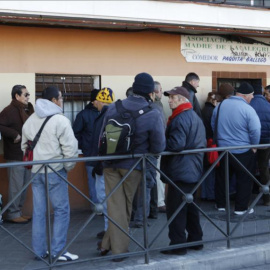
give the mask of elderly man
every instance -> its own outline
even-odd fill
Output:
[[[213,131],[216,132],[217,143],[219,147],[237,146],[254,145],[259,143],[261,126],[260,121],[256,112],[249,104],[253,97],[254,88],[249,83],[243,82],[237,90],[236,88],[236,95],[226,99],[215,108],[212,118],[211,123]],[[234,213],[237,215],[242,215],[247,211],[249,202],[252,192],[252,179],[243,170],[233,158],[229,156],[230,178],[234,172],[236,176],[236,188],[235,209]],[[219,175],[216,180],[215,192],[216,204],[219,211],[225,211],[226,200],[225,199],[225,159],[223,158],[220,164]],[[255,170],[255,149],[237,149],[229,151],[253,174]],[[219,111],[219,115],[216,121],[218,109]],[[253,208],[248,213],[253,213]]]
[[[70,122],[62,113],[63,100],[61,91],[53,85],[43,90],[42,95],[42,99],[38,99],[36,103],[36,112],[32,114],[23,126],[21,147],[24,152],[26,149],[28,140],[33,141],[45,119],[51,117],[46,124],[34,149],[34,160],[66,159],[70,158],[74,158],[78,156],[78,143],[74,135]],[[48,169],[48,186],[49,196],[54,212],[54,220],[51,247],[52,257],[58,257],[58,261],[70,261],[77,260],[78,256],[63,250],[66,244],[70,215],[70,210],[68,190],[68,185],[62,178],[67,179],[67,172],[75,166],[75,162],[66,162],[64,163],[55,163],[50,165],[53,170]],[[31,172],[35,173],[35,177],[32,183],[33,201],[32,243],[37,259],[42,258],[46,258],[48,254],[46,223],[46,211],[47,213],[45,169],[39,170],[42,165],[34,165]]]
[[[23,125],[30,115],[34,112],[33,107],[29,100],[30,95],[25,85],[15,85],[12,89],[11,95],[12,99],[11,103],[0,113],[0,131],[4,140],[4,158],[9,162],[23,161],[23,154],[20,143],[21,141],[22,127]],[[8,196],[10,202],[21,191],[23,186],[30,180],[31,175],[31,171],[22,166],[17,166],[8,168],[9,190]],[[7,221],[18,224],[23,224],[28,222],[31,218],[22,214],[22,209],[26,194],[25,190],[11,205],[7,211]]]
[[[166,131],[166,151],[179,152],[183,150],[203,148],[206,146],[206,140],[205,129],[202,121],[194,111],[189,100],[190,97],[188,91],[182,87],[176,87],[171,90],[164,92],[164,95],[169,97],[169,105],[172,110],[172,114],[169,118]],[[190,193],[198,182],[203,172],[203,153],[196,154],[163,156],[161,160],[161,170],[185,193]],[[188,242],[201,241],[203,234],[200,224],[198,209],[191,203],[186,203],[170,224],[169,231],[170,245],[182,244]],[[168,190],[166,202],[167,214],[168,221],[183,202],[183,196],[172,184],[168,183]],[[178,248],[161,252],[164,254],[185,255],[187,252],[186,248]],[[197,250],[202,249],[204,245],[197,245],[190,248]],[[188,234],[187,239],[185,230]],[[162,180],[166,182],[163,176]],[[195,199],[195,194],[192,195]]]

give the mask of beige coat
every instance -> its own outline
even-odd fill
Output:
[[[42,105],[49,105],[50,109],[50,114],[54,114],[49,121],[46,124],[43,130],[34,150],[33,161],[44,160],[52,160],[61,159],[76,158],[78,155],[78,143],[74,135],[70,122],[64,115],[60,114],[61,108],[59,107],[60,111],[58,113],[57,112],[58,106],[51,102],[43,99],[42,101]],[[38,116],[39,112],[38,107],[37,109],[38,103],[37,101],[36,112],[30,116],[23,126],[22,135],[22,143],[21,145],[23,153],[27,146],[27,140],[33,140],[40,128],[46,117],[42,117],[42,118]],[[64,168],[68,171],[72,169],[76,164],[72,162],[66,162],[64,163],[54,163],[50,165],[54,170],[58,171]],[[33,173],[37,172],[41,165],[35,165],[32,169]],[[44,173],[43,169],[40,173]],[[50,108],[53,104],[53,109]],[[56,115],[53,112],[57,113]]]

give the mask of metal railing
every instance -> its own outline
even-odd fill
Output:
[[[91,223],[96,215],[103,212],[103,208],[102,204],[106,202],[122,184],[140,162],[142,166],[143,178],[143,192],[144,218],[143,225],[144,243],[142,244],[134,237],[118,225],[110,216],[103,213],[108,219],[112,223],[135,243],[142,251],[137,251],[129,252],[128,256],[144,255],[145,259],[145,263],[149,263],[150,259],[150,252],[155,251],[168,250],[178,248],[185,248],[203,244],[205,243],[222,241],[226,240],[227,244],[227,248],[231,248],[231,241],[235,239],[266,234],[270,234],[270,230],[257,233],[238,236],[234,234],[248,214],[248,210],[240,219],[232,229],[231,222],[229,184],[229,156],[234,159],[238,164],[260,188],[260,192],[250,206],[249,209],[253,208],[264,194],[269,194],[269,186],[261,184],[230,152],[235,149],[268,148],[270,144],[264,145],[252,145],[240,147],[226,147],[186,150],[179,153],[165,152],[161,153],[160,156],[173,155],[186,155],[216,151],[219,151],[219,157],[209,168],[203,175],[199,181],[195,186],[190,193],[185,193],[167,176],[156,166],[148,159],[153,154],[140,154],[120,156],[110,156],[102,157],[102,161],[133,158],[137,159],[135,163],[121,180],[106,197],[103,202],[96,204],[74,185],[52,168],[50,165],[55,163],[76,162],[97,161],[101,160],[101,157],[91,157],[67,159],[42,161],[4,163],[0,164],[0,168],[5,168],[26,165],[41,165],[38,171],[32,175],[31,179],[22,189],[13,200],[6,204],[0,213],[2,216],[15,200],[19,197],[21,193],[25,191],[33,181],[35,177],[41,170],[45,169],[45,182],[46,188],[47,210],[48,246],[49,254],[51,254],[52,225],[50,219],[51,214],[49,193],[48,176],[48,168],[55,173],[73,189],[77,192],[94,207],[94,210],[72,238],[66,245],[63,250],[67,250],[83,231],[89,223]],[[163,178],[183,195],[183,201],[171,217],[162,227],[150,241],[148,238],[146,200],[146,169],[147,163],[158,171]],[[212,240],[206,240],[168,246],[154,247],[154,244],[162,233],[186,204],[193,204],[198,210],[223,236]],[[225,159],[226,213],[226,230],[222,229],[194,200],[194,194],[205,180],[211,172],[222,159]],[[107,260],[117,258],[126,257],[128,253],[120,254],[102,257],[96,257],[70,262],[66,262],[65,265],[80,263],[95,260]],[[40,258],[45,264],[45,266],[33,269],[51,269],[58,266],[64,266],[56,262],[61,253],[61,251],[56,258],[49,257],[48,261],[42,258]],[[1,229],[12,237],[28,250],[35,254],[32,248],[27,245],[12,232],[5,227],[5,223],[0,225]]]

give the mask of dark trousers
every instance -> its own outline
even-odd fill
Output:
[[[179,244],[189,242],[202,240],[203,233],[201,228],[200,223],[199,213],[196,207],[192,204],[186,204],[170,224],[169,227],[169,231],[170,245]],[[168,219],[171,217],[183,201],[182,195],[176,188],[169,184],[168,187],[168,191],[166,200],[167,218]],[[189,184],[181,182],[177,182],[175,183],[183,192],[188,193],[194,188],[195,184]],[[186,239],[186,230],[189,236]],[[194,196],[195,199],[195,193]]]
[[[236,190],[235,207],[235,211],[244,211],[248,209],[249,201],[252,193],[253,181],[251,177],[245,172],[231,156],[229,156],[229,177],[230,179],[235,172],[236,180]],[[218,176],[216,180],[215,190],[216,196],[215,196],[218,209],[219,208],[225,208],[226,204],[225,178],[225,158],[223,158],[220,163],[220,166],[217,171]],[[241,154],[233,154],[242,164],[244,166],[248,169],[250,173],[254,175],[255,171],[255,164],[256,156],[252,150],[246,152]]]
[[[158,198],[157,183],[155,183],[151,190],[150,198],[151,196],[150,203],[150,215],[153,216],[157,216],[158,214]]]
[[[269,164],[270,152],[270,148],[266,148],[268,149],[258,149],[257,156],[258,166],[260,174],[260,180],[261,184],[265,185],[269,185]],[[263,195],[264,204],[265,203],[269,203],[270,199],[270,197],[267,193],[267,195]]]

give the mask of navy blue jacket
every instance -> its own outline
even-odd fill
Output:
[[[205,129],[202,121],[194,111],[191,109],[182,112],[175,117],[167,127],[166,132],[166,151],[173,152],[179,152],[183,150],[205,148],[206,146],[206,140]],[[202,174],[203,170],[203,153],[196,153],[198,154],[176,155],[166,156],[162,156],[161,163],[161,169],[172,181],[177,182],[194,183],[198,182]],[[160,180],[166,182],[163,176]]]
[[[85,108],[85,109],[78,113],[75,120],[73,125],[73,129],[75,136],[78,141],[78,145],[79,149],[81,149],[85,157],[86,156],[91,156],[91,150],[93,146],[93,128],[95,119],[97,118],[99,114],[98,110],[94,107],[92,103],[89,103]]]
[[[165,135],[164,122],[163,117],[159,109],[158,109],[153,106],[153,109],[145,114],[144,114],[136,119],[136,125],[135,136],[134,145],[135,143],[134,152],[135,154],[140,153],[142,154],[147,153],[151,153],[155,154],[159,153],[163,151],[165,147]],[[129,110],[136,111],[147,106],[149,104],[144,97],[136,95],[132,95],[122,101],[122,105]],[[129,169],[136,163],[137,159],[124,159],[111,162],[105,162],[104,167],[118,168],[125,169]],[[109,120],[111,116],[117,113],[116,109],[115,104],[111,104],[108,109],[104,119],[104,125]],[[140,170],[141,166],[140,165],[135,168]]]
[[[260,144],[263,144],[270,143],[270,103],[261,95],[254,95],[254,98],[252,99],[250,104],[254,109],[256,111],[261,123],[261,131]]]
[[[108,106],[104,105],[100,113],[94,122],[93,133],[92,137],[93,137],[91,150],[90,152],[90,156],[98,156],[99,154],[99,150],[98,152],[99,146],[99,141],[101,133],[101,131],[105,115],[107,111],[108,107]],[[94,162],[94,161],[92,162],[93,166],[97,165],[98,162]]]

